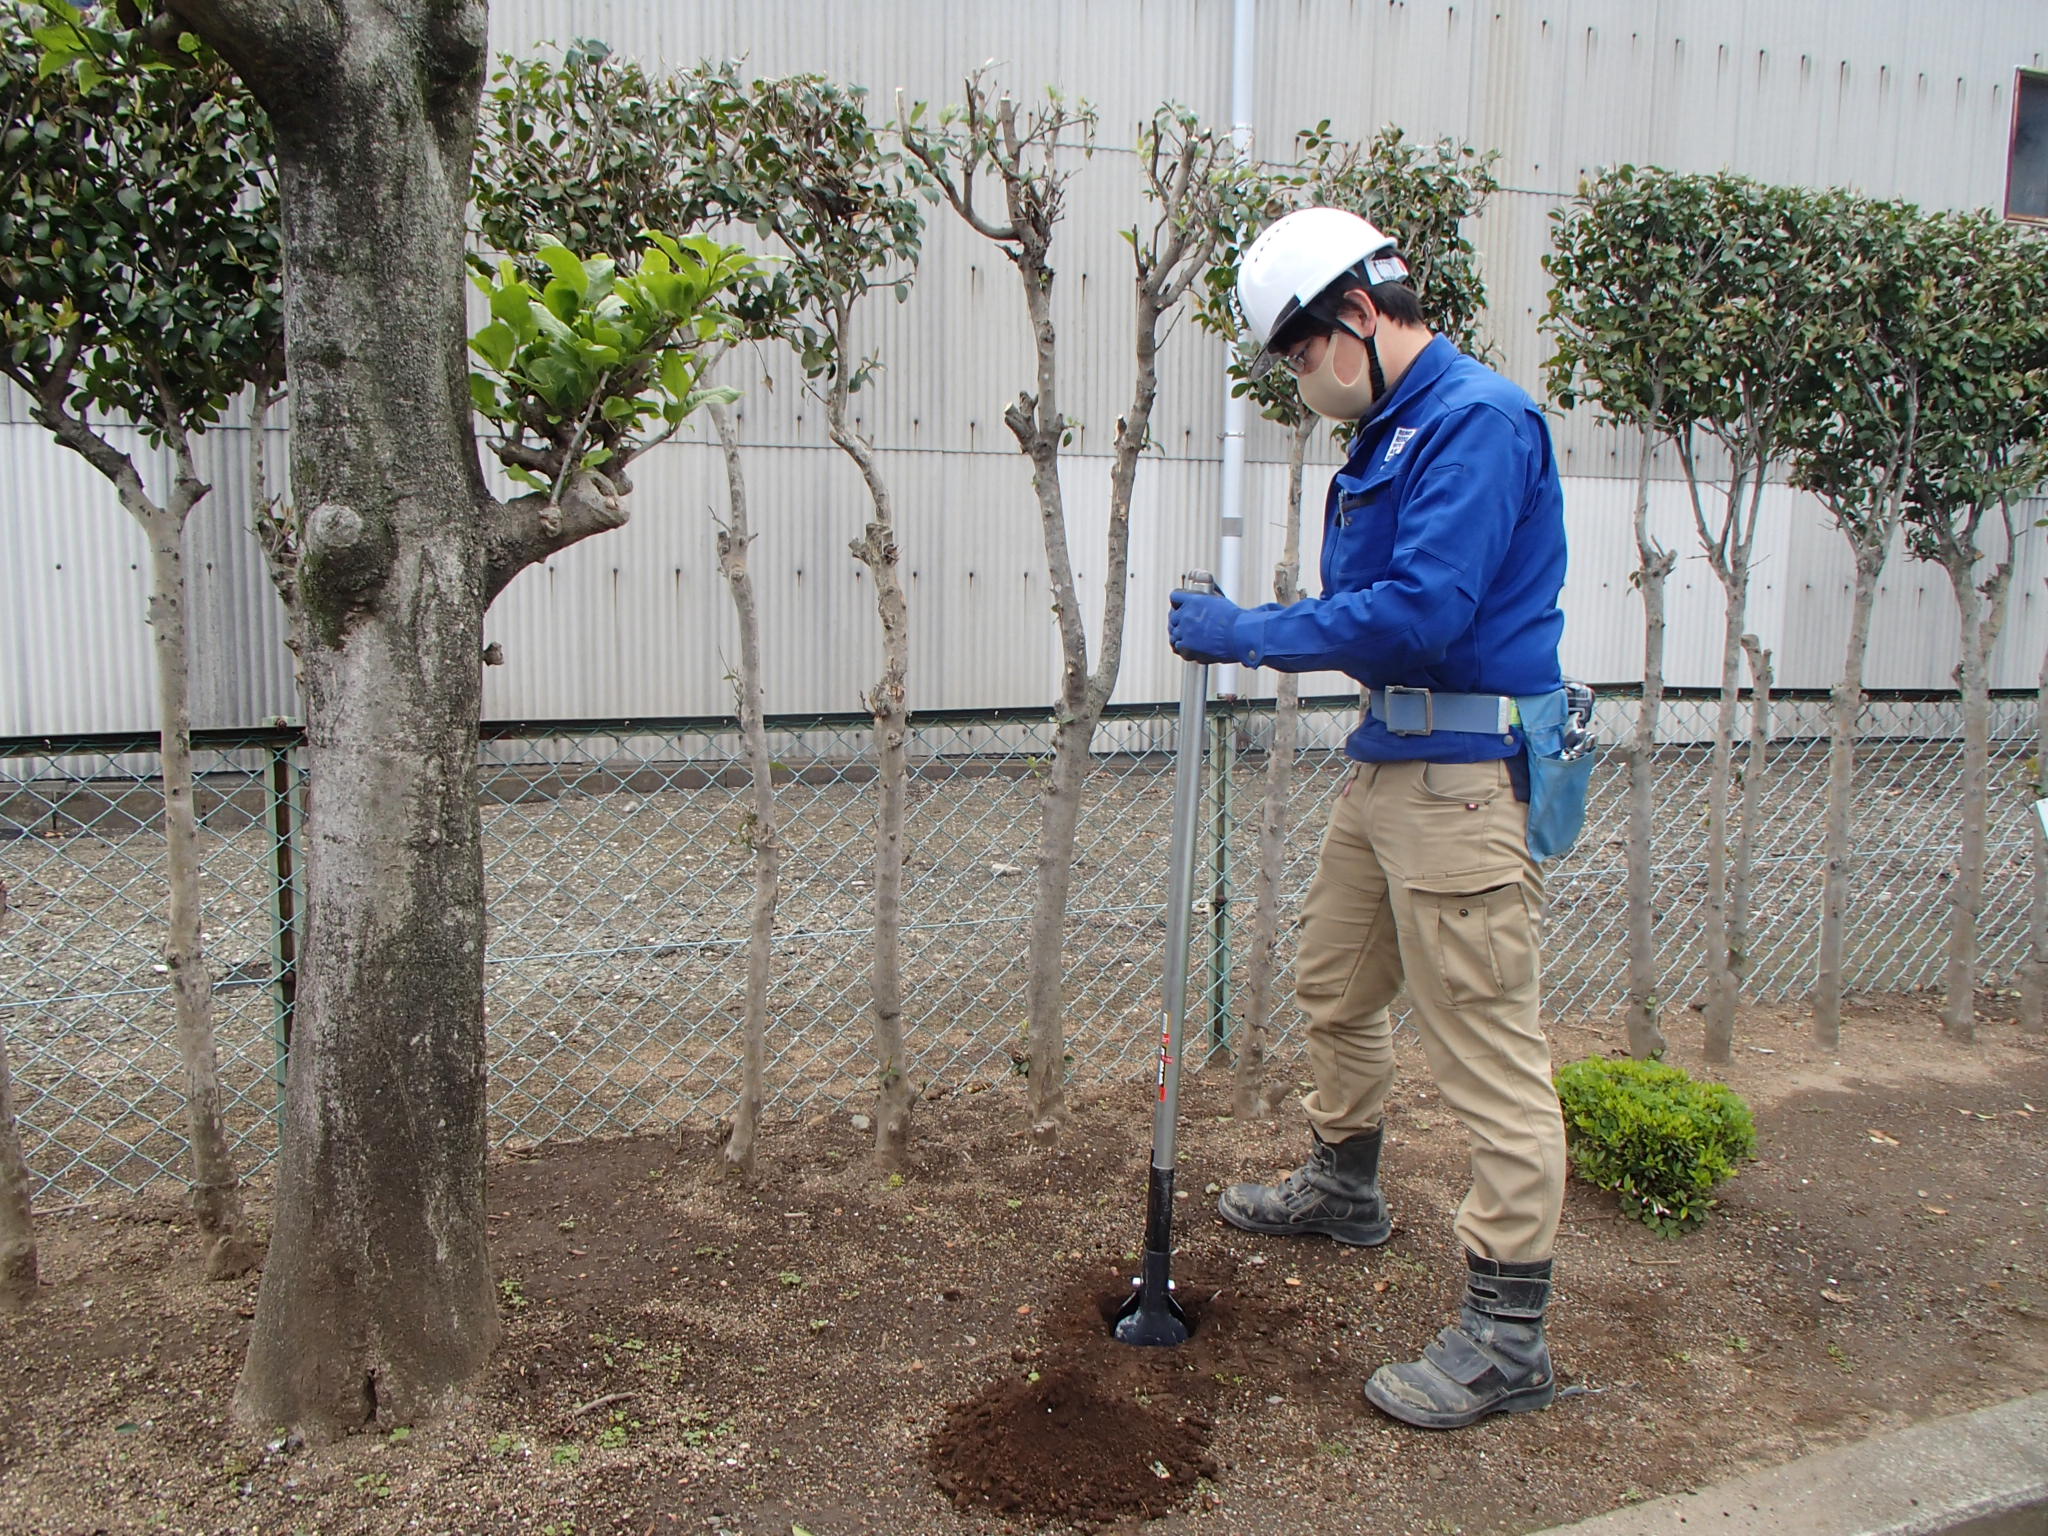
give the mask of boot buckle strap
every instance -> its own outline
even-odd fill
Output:
[[[1472,1389],[1491,1376],[1500,1389],[1506,1390],[1508,1383],[1498,1364],[1460,1329],[1446,1328],[1439,1333],[1438,1338],[1424,1349],[1423,1359],[1461,1387]]]

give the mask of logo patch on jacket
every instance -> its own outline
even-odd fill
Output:
[[[1383,457],[1383,464],[1402,453],[1407,443],[1417,434],[1417,428],[1396,428],[1390,443]]]

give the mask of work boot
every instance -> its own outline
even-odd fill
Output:
[[[1384,1128],[1376,1128],[1332,1144],[1316,1136],[1309,1161],[1277,1185],[1235,1184],[1220,1197],[1218,1212],[1230,1224],[1251,1232],[1279,1235],[1320,1234],[1353,1246],[1376,1246],[1387,1241],[1392,1227],[1376,1181]]]
[[[1498,1262],[1469,1253],[1467,1288],[1457,1325],[1443,1329],[1418,1361],[1382,1366],[1363,1389],[1369,1402],[1391,1416],[1421,1428],[1459,1428],[1497,1412],[1520,1412],[1548,1407],[1557,1391],[1544,1331],[1544,1318],[1552,1287],[1552,1261]]]

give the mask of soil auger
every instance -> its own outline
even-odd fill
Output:
[[[1136,1346],[1175,1347],[1189,1339],[1192,1325],[1173,1295],[1171,1264],[1177,1121],[1186,994],[1189,930],[1204,752],[1209,669],[1205,662],[1186,662],[1179,713],[1166,919],[1162,1027],[1141,1274],[1132,1280],[1134,1292],[1119,1311],[1112,1330],[1117,1341]],[[1217,584],[1207,571],[1192,571],[1183,578],[1182,588],[1217,593]]]

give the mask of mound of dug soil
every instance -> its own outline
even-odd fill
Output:
[[[1073,1365],[992,1383],[974,1398],[952,1407],[931,1439],[930,1460],[937,1485],[963,1507],[980,1506],[1040,1521],[1105,1522],[1126,1517],[1155,1518],[1167,1512],[1216,1466],[1206,1451],[1211,1425],[1204,1417],[1179,1417],[1138,1404],[1130,1395],[1112,1400],[1084,1367]]]

